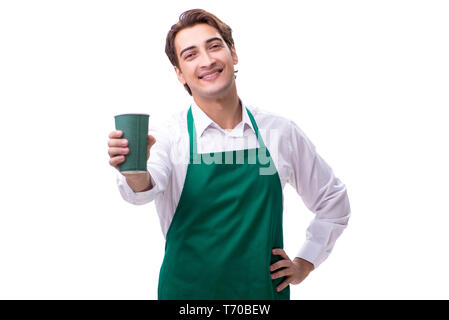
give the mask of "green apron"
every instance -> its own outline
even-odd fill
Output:
[[[225,300],[236,299],[254,300],[259,299],[290,299],[289,286],[280,292],[275,289],[286,277],[271,280],[270,265],[283,258],[272,254],[272,248],[283,248],[282,214],[283,210],[282,188],[277,171],[273,174],[260,175],[261,169],[269,167],[272,160],[259,132],[252,114],[247,110],[259,142],[259,148],[214,153],[198,154],[196,147],[196,133],[191,108],[189,108],[187,120],[190,143],[190,161],[188,166],[184,185],[178,205],[166,236],[165,256],[160,270],[158,292],[158,299],[192,300],[201,299]]]

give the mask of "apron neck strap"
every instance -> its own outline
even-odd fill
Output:
[[[191,162],[192,164],[194,155],[197,155],[197,149],[196,140],[197,142],[196,135],[196,129],[194,123],[191,107],[190,107],[187,114],[187,120],[189,137],[190,145],[190,164]]]
[[[259,143],[259,148],[266,148],[266,147],[263,140],[258,128],[257,124],[252,114],[248,108],[246,106],[245,108],[247,111],[249,117],[253,126],[255,133]]]

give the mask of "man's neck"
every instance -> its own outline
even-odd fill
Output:
[[[239,124],[242,120],[242,111],[239,99],[236,90],[233,94],[229,94],[225,96],[221,97],[207,98],[195,96],[193,97],[196,104],[215,122],[223,129],[232,129]]]

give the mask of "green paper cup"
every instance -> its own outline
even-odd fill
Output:
[[[122,138],[128,140],[129,153],[125,157],[125,162],[119,164],[120,172],[135,173],[147,172],[147,158],[148,136],[148,124],[149,114],[121,114],[115,116],[115,124],[116,130],[121,130],[123,133]]]

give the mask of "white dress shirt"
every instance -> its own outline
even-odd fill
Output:
[[[350,207],[345,185],[334,175],[332,169],[315,151],[315,147],[298,126],[292,121],[278,115],[249,106],[242,105],[242,120],[233,130],[224,130],[207,116],[195,103],[192,98],[192,113],[196,129],[198,154],[255,148],[259,146],[253,126],[245,108],[250,110],[273,160],[272,164],[279,174],[282,189],[288,182],[295,188],[305,204],[315,215],[306,232],[306,239],[296,256],[313,263],[315,268],[328,257],[337,239],[347,225],[350,214]],[[117,180],[119,190],[124,200],[136,205],[141,205],[155,200],[156,209],[159,216],[162,231],[165,237],[175,212],[184,185],[189,159],[189,136],[187,126],[187,108],[160,124],[151,123],[149,133],[156,138],[156,143],[152,146],[147,166],[150,173],[153,186],[152,190],[136,193],[129,187],[124,176],[118,173]]]

